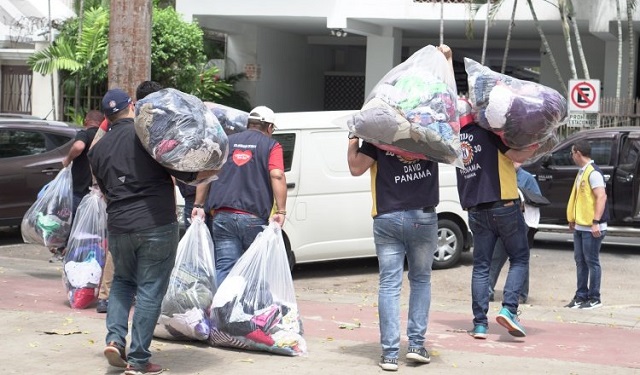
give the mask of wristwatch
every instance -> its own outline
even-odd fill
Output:
[[[205,207],[201,204],[195,204],[194,203],[193,208],[198,208],[202,209]]]
[[[602,222],[599,220],[593,219],[592,222],[592,224],[599,224]]]

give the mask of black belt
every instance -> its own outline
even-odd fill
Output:
[[[519,205],[520,203],[519,199],[514,199],[516,200],[501,200],[492,202],[482,203],[475,206],[469,208],[468,211],[475,211],[486,210],[503,207],[515,205]]]
[[[429,206],[427,207],[423,207],[422,210],[423,213],[434,213],[435,211],[435,207],[433,206]]]

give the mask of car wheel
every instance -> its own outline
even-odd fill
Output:
[[[445,219],[438,220],[438,241],[437,248],[434,254],[433,269],[442,269],[452,267],[458,263],[463,249],[464,239],[462,232],[458,225],[453,221]]]

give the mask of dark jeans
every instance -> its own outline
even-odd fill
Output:
[[[529,260],[529,250],[525,230],[526,225],[518,204],[479,210],[469,210],[469,225],[473,234],[474,246],[473,253],[472,290],[472,310],[474,315],[473,324],[488,326],[487,314],[489,305],[489,275],[491,263],[496,242],[499,238],[503,241],[510,263],[508,275],[504,288],[504,296],[502,306],[506,308],[513,313],[517,313],[519,295],[526,276],[528,272]]]
[[[508,256],[502,240],[498,239],[495,246],[490,269],[490,299],[493,299],[496,285],[501,271],[508,258]],[[529,284],[529,272],[527,272],[520,294],[520,298],[525,301],[528,300]],[[527,228],[527,235],[529,250],[533,247],[534,236],[537,231],[537,228]]]
[[[136,305],[132,320],[130,349],[127,362],[137,369],[145,366],[151,356],[149,349],[155,327],[161,312],[161,303],[168,287],[170,275],[174,265],[179,237],[177,222],[140,232],[122,234],[109,234],[109,250],[112,254],[115,270],[110,293],[106,323],[108,332],[106,338],[107,343],[113,341],[125,347],[128,328],[128,319],[134,296],[136,296]]]

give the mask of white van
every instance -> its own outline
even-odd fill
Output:
[[[376,256],[373,238],[372,200],[370,176],[368,172],[356,178],[350,174],[347,161],[348,130],[338,125],[336,119],[343,119],[356,111],[326,111],[322,112],[305,112],[277,113],[275,124],[277,128],[272,137],[283,145],[285,169],[288,189],[287,215],[283,233],[291,265],[301,263]],[[434,268],[446,268],[457,264],[462,252],[470,249],[472,242],[471,234],[468,228],[467,213],[461,208],[457,191],[455,169],[451,165],[439,164],[440,184],[440,203],[436,209],[439,220],[439,242],[434,261]]]

